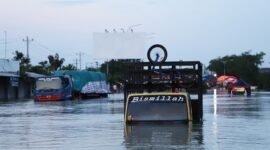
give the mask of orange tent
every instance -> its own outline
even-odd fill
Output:
[[[217,84],[230,83],[234,83],[238,81],[237,77],[233,76],[229,76],[223,75],[217,78]]]

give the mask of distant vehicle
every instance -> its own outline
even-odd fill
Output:
[[[47,77],[41,77],[37,78],[35,83],[35,87],[33,91],[34,99],[37,101],[59,101],[63,100],[72,99],[72,82],[70,77],[68,76],[51,76]]]
[[[248,96],[252,95],[251,94],[251,86],[247,83],[244,81],[240,79],[238,79],[237,82],[228,84],[227,86],[228,92],[228,94],[235,95],[244,94]]]
[[[34,99],[37,101],[58,101],[70,99],[90,98],[93,97],[107,97],[110,91],[105,74],[104,74],[100,72],[84,71],[74,71],[63,70],[61,71],[56,71],[53,76],[40,77],[36,79],[35,86],[34,90],[33,91]]]

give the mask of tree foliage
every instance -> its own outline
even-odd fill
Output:
[[[23,53],[16,50],[15,53],[15,57],[14,55],[13,60],[20,61],[23,57],[24,59],[24,54]]]
[[[77,67],[72,64],[69,64],[64,66],[60,69],[65,70],[78,70],[75,68]]]
[[[252,84],[258,84],[257,80],[259,75],[259,67],[263,62],[263,58],[265,54],[264,52],[257,53],[253,55],[252,56],[251,51],[247,51],[238,56],[237,55],[225,56],[221,58],[221,57],[211,60],[207,69],[211,71],[216,72],[218,76],[225,74],[226,75],[230,75],[239,77]]]
[[[50,64],[49,69],[50,71],[54,71],[58,69],[60,69],[63,64],[65,60],[64,58],[59,58],[59,54],[57,53],[56,52],[55,56],[51,55],[48,56],[49,64]]]
[[[87,67],[86,70],[89,71],[99,71],[99,68],[89,67]]]
[[[106,74],[107,74],[108,78],[109,81],[112,82],[123,82],[124,78],[125,70],[125,63],[120,61],[116,61],[112,59],[112,60],[109,61],[102,64],[100,70],[102,72]],[[107,73],[108,70],[108,75]]]
[[[50,73],[48,67],[49,69],[49,66],[48,61],[42,61],[37,64],[39,65],[33,66],[28,70],[31,72],[37,73],[40,74],[49,75]]]
[[[259,73],[258,80],[258,85],[261,89],[270,90],[270,74],[268,73],[261,73],[260,75]]]
[[[29,58],[25,57],[23,53],[16,50],[15,53],[15,57],[14,55],[13,60],[18,61],[20,61],[20,70],[19,74],[22,76],[24,76],[25,72],[29,71],[30,67],[31,67],[30,60]]]
[[[47,68],[40,65],[36,65],[38,66],[32,66],[29,70],[29,72],[32,72],[45,75],[49,75],[50,74],[47,69]]]
[[[30,59],[26,57],[25,57],[23,53],[18,51],[15,51],[14,55],[13,60],[20,61],[20,75],[23,76],[24,76],[25,72],[27,72],[27,71],[36,73],[41,74],[48,75],[52,73],[50,72],[56,71],[54,70],[60,69],[64,62],[64,58],[60,58],[58,54],[57,53],[53,56],[54,55],[49,55],[48,57],[48,61],[46,60],[39,62],[38,65],[34,66],[33,67],[30,63]],[[65,66],[64,70],[65,69],[72,70],[72,69],[74,70],[77,68],[73,66],[69,64],[70,65]]]

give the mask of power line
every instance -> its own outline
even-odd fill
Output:
[[[57,52],[54,48],[51,48],[47,46],[41,42],[35,39],[34,44],[39,47],[46,50],[47,51],[51,53],[55,53],[53,54],[57,53],[61,55],[65,55],[65,57],[66,55],[65,60],[68,60],[67,58],[71,58],[73,59],[68,59],[72,62],[73,61],[77,61],[77,63],[76,70],[78,68],[78,60],[73,60],[74,57],[75,56],[69,53],[68,55],[67,52],[63,53],[64,52],[59,52],[61,53]],[[73,62],[72,64],[74,64]]]
[[[6,41],[8,42],[3,41],[1,42],[0,40],[0,44],[4,45],[5,44],[19,43],[16,41]]]
[[[64,53],[61,53],[57,52],[54,48],[50,48],[44,44],[39,41],[38,41],[35,39],[34,43],[38,45],[36,46],[38,46],[45,49],[50,52],[53,53],[57,53],[62,55],[63,54],[64,54]],[[66,55],[68,53],[66,52],[65,52]],[[68,54],[69,55],[70,55],[72,54]]]
[[[48,47],[41,43],[36,40],[35,39],[35,43],[42,48],[43,48],[49,51],[49,52],[56,53],[57,53],[57,52]]]
[[[16,42],[22,41],[20,40],[24,37],[13,37],[15,38],[10,38],[9,37],[8,42],[11,41],[18,41]],[[0,39],[0,42],[5,42],[5,39]],[[4,30],[4,32],[5,32],[5,31]]]

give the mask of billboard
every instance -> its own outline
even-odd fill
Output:
[[[141,32],[120,32],[104,33],[100,33],[96,32],[92,34],[94,35],[93,36],[94,52],[93,57],[96,58],[117,59],[127,59],[142,58],[146,56],[147,51],[145,48],[145,34]]]

